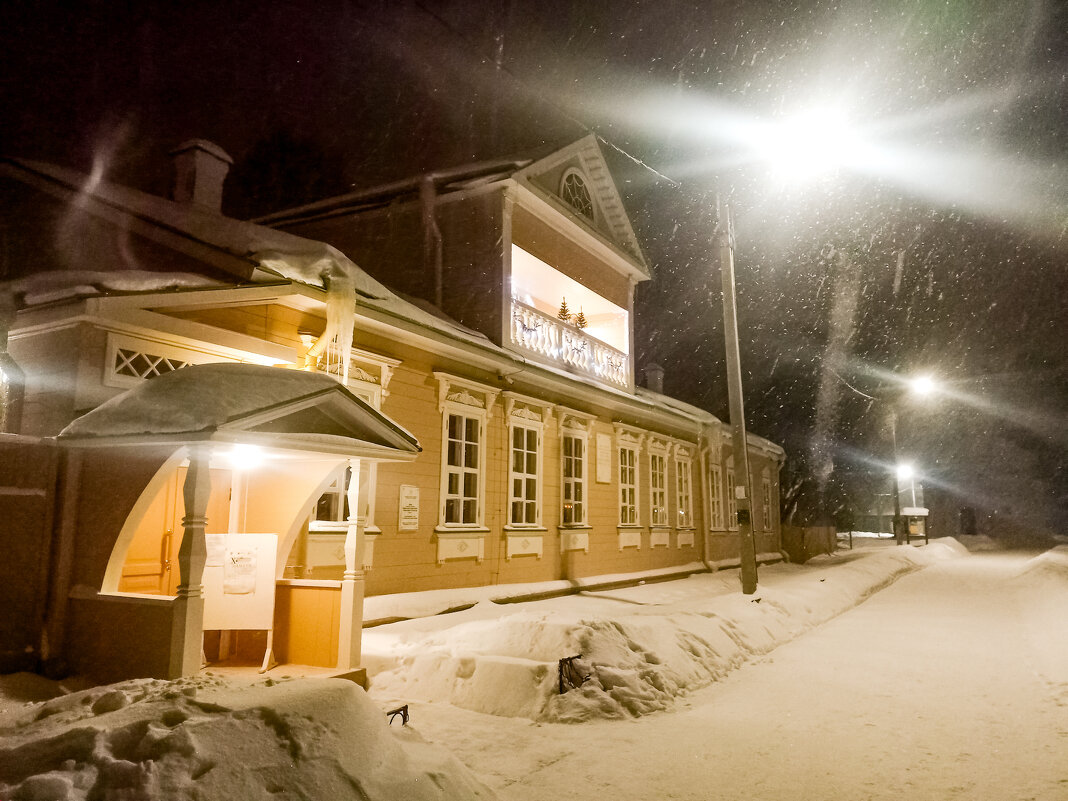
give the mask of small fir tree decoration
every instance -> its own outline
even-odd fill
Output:
[[[572,316],[572,314],[567,305],[565,296],[562,300],[562,302],[558,311],[558,319],[564,322],[569,322]]]
[[[574,320],[574,324],[580,329],[585,329],[588,325],[588,323],[581,308],[580,307],[580,312],[576,316]]]

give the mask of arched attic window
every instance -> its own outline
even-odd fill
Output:
[[[584,177],[581,172],[573,168],[565,172],[561,180],[560,191],[561,198],[578,213],[592,222],[594,218],[594,209],[592,199]]]

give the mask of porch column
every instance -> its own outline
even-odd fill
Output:
[[[178,554],[180,581],[177,588],[172,627],[170,664],[167,678],[195,675],[202,667],[202,650],[204,605],[202,579],[206,560],[205,526],[207,505],[211,487],[209,467],[210,448],[193,446],[190,450],[189,463],[183,489],[184,502],[183,535]]]
[[[361,459],[349,459],[350,474],[346,492],[348,504],[348,525],[344,547],[345,567],[341,586],[339,642],[338,647],[338,670],[352,670],[360,667],[365,580],[363,568],[364,538],[364,521],[359,519],[360,500],[359,495]]]

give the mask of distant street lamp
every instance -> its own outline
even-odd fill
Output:
[[[894,472],[894,501],[893,532],[897,546],[907,542],[905,521],[901,512],[900,494],[902,481],[911,481],[913,477],[913,469],[910,464],[900,462],[899,457],[897,437],[898,413],[901,397],[894,400],[890,413],[890,428],[892,444]],[[929,375],[921,375],[904,380],[908,393],[919,398],[927,398],[937,392],[938,385]]]

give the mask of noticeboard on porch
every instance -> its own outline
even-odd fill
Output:
[[[203,575],[204,616],[203,629],[208,630],[269,630],[273,628],[277,535],[273,533],[226,533],[206,535],[208,556]]]

